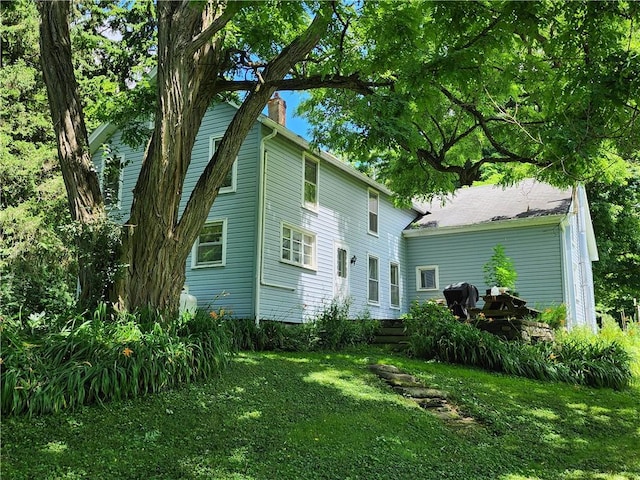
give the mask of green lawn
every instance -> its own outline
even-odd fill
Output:
[[[640,478],[640,387],[621,392],[539,382],[493,374],[467,368],[413,360],[381,350],[369,349],[350,354],[244,353],[237,356],[219,380],[137,400],[83,408],[79,412],[32,418],[2,418],[2,479],[51,479],[55,478],[128,479],[357,479],[636,479]],[[391,363],[421,378],[425,383],[448,391],[457,404],[478,419],[477,427],[461,428],[447,424],[398,395],[365,368],[368,363]]]

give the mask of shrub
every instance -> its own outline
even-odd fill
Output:
[[[456,320],[446,307],[429,302],[414,305],[404,319],[409,336],[410,352],[417,357],[481,367],[493,371],[543,380],[554,380],[600,387],[609,387],[619,389],[626,387],[631,379],[630,356],[619,343],[601,339],[595,342],[569,337],[555,344],[546,343],[530,344],[504,341],[493,335]]]
[[[562,344],[572,344],[576,343],[585,344],[593,344],[597,350],[603,344],[615,344],[624,349],[628,354],[630,358],[630,366],[632,377],[636,384],[640,384],[640,324],[637,323],[628,325],[626,329],[622,329],[614,318],[609,315],[604,314],[602,317],[602,327],[598,333],[594,334],[591,330],[584,328],[573,328],[571,332],[561,331],[556,334],[558,342]]]
[[[490,259],[483,266],[483,270],[487,287],[491,288],[492,286],[505,287],[514,290],[517,278],[517,274],[513,260],[507,256],[503,245],[499,244],[494,246],[493,251],[494,252]]]
[[[246,320],[226,318],[225,324],[233,343],[234,347],[240,350],[250,350],[311,351],[324,349],[329,350],[337,350],[364,343],[371,343],[379,327],[379,322],[367,318],[363,318],[355,320],[348,317],[349,307],[348,303],[333,301],[330,305],[323,309],[317,317],[310,322],[299,324],[287,324],[279,321],[263,320],[256,324],[255,320]]]
[[[367,318],[356,320],[349,319],[349,314],[350,306],[348,302],[342,302],[335,300],[318,315],[316,320],[319,336],[319,342],[322,347],[329,350],[336,350],[355,345],[369,343],[371,342],[379,326],[377,322]]]
[[[539,322],[545,323],[555,330],[564,327],[566,324],[566,316],[567,316],[565,303],[559,305],[545,308],[536,318],[532,319]]]
[[[151,322],[149,316],[140,322],[140,315],[123,314],[106,323],[103,318],[107,310],[101,305],[90,321],[78,316],[60,327],[56,327],[59,321],[47,321],[48,328],[35,329],[19,318],[7,319],[2,326],[1,410],[3,414],[39,414],[75,408],[81,405],[117,399],[132,398],[216,375],[226,364],[231,346],[227,333],[220,323],[201,315],[183,317],[167,326],[160,317]]]

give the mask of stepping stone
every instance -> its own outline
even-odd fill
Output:
[[[374,373],[385,380],[387,384],[391,386],[395,392],[404,396],[414,401],[422,408],[431,412],[442,420],[456,427],[468,427],[476,425],[476,421],[471,417],[461,415],[455,405],[450,404],[447,400],[448,396],[446,392],[437,389],[425,387],[416,377],[403,372],[398,368],[392,365],[373,364],[368,366]]]
[[[369,365],[369,369],[377,373],[378,372],[401,373],[403,372],[398,368],[392,365],[378,364],[371,364],[373,365]]]
[[[377,372],[378,376],[387,380],[396,381],[401,382],[418,383],[417,378],[411,375],[403,373],[394,373],[382,371]]]
[[[393,387],[422,387],[422,383],[421,383],[416,379],[406,380],[400,379],[394,378],[396,379],[386,379],[386,382]]]
[[[419,387],[407,386],[409,387],[400,386],[393,389],[406,396],[416,398],[438,398],[443,400],[447,398],[447,394],[445,392],[435,389],[431,388]]]
[[[413,400],[415,400],[421,408],[426,409],[431,409],[435,408],[446,407],[446,403],[443,399],[435,398],[426,398],[428,399],[422,398],[418,399],[414,398]]]

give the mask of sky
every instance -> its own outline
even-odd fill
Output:
[[[304,138],[306,140],[310,140],[310,126],[306,119],[306,118],[294,115],[299,104],[304,98],[304,92],[292,91],[278,91],[279,95],[286,103],[286,127],[290,130]],[[263,114],[267,114],[266,109]]]

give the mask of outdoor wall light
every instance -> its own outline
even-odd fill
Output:
[[[354,255],[350,260],[350,264],[353,265],[355,265],[357,260],[357,257]]]

